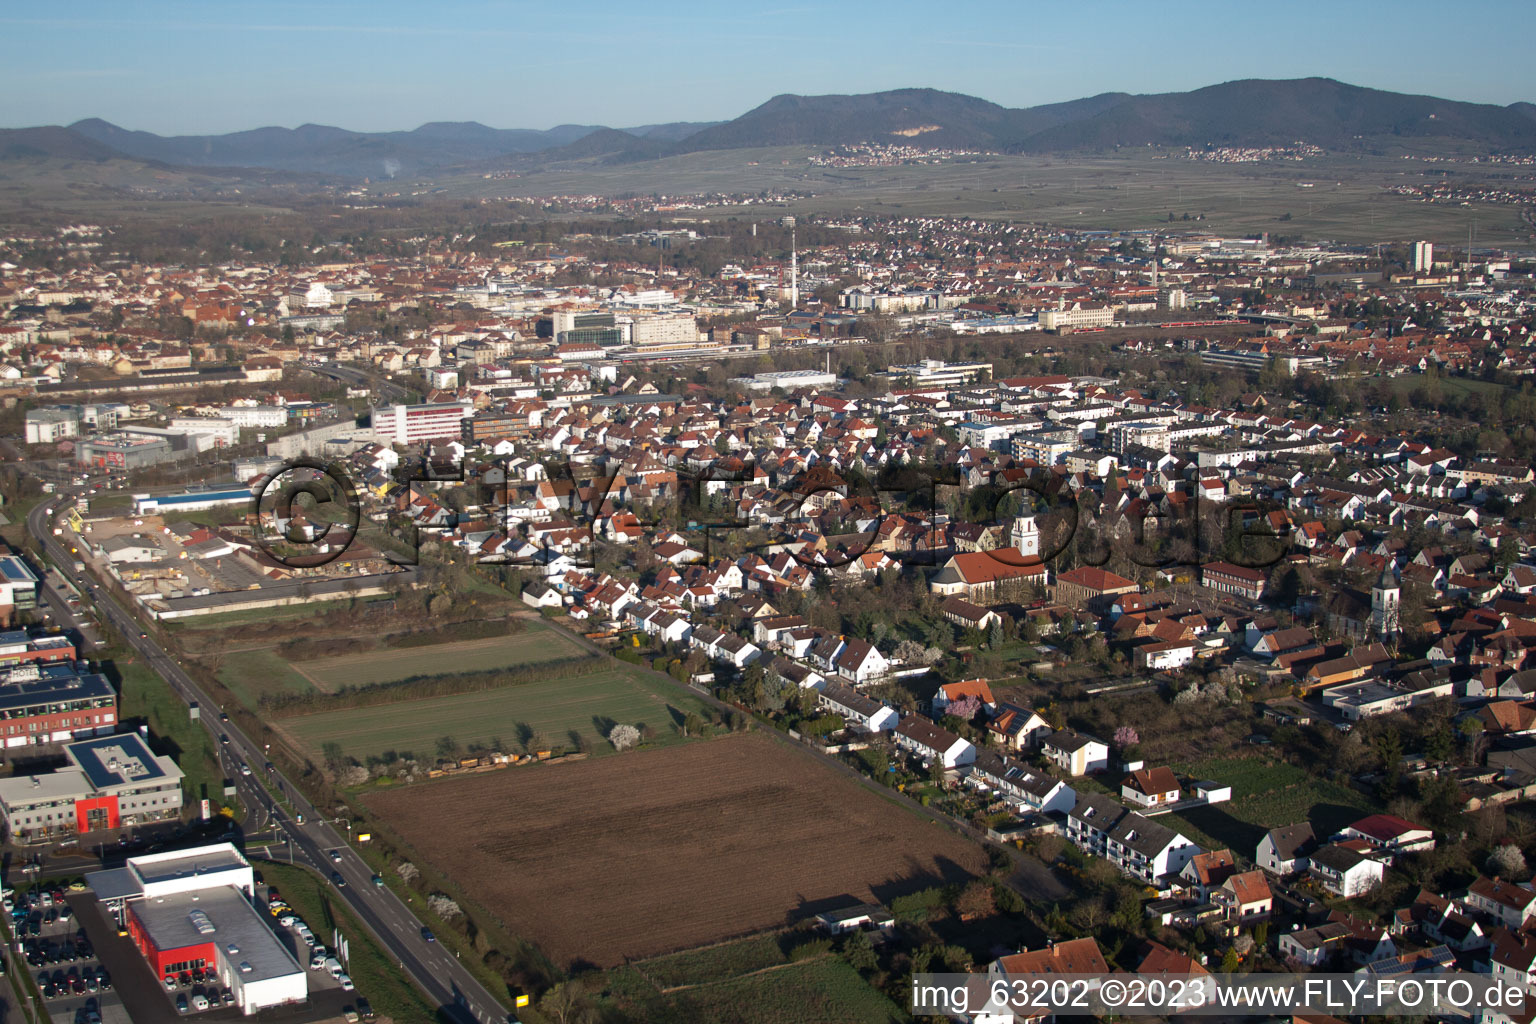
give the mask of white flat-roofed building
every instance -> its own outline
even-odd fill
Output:
[[[466,401],[408,406],[399,404],[372,408],[372,426],[379,443],[406,445],[438,440],[459,439],[462,433],[464,419],[473,415],[473,404]]]
[[[249,900],[240,892],[226,885],[158,897],[148,897],[128,903],[125,922],[131,939],[162,978],[196,967],[213,967],[221,983],[230,989],[243,1013],[250,1016],[268,1008],[306,1001],[308,996],[306,971],[289,953]]]
[[[812,369],[762,372],[749,377],[732,378],[732,383],[751,390],[766,391],[777,388],[789,391],[801,388],[824,388],[837,386],[838,378],[836,374]]]
[[[30,444],[45,444],[78,436],[80,423],[78,409],[72,405],[61,407],[47,407],[28,411],[25,416],[25,441]]]
[[[218,409],[219,417],[231,421],[241,428],[249,427],[264,428],[279,427],[285,425],[288,419],[288,409],[283,406],[249,405],[234,405]]]
[[[107,911],[119,922],[159,978],[167,978],[195,968],[213,968],[220,982],[230,989],[244,1014],[307,1000],[307,976],[253,904],[255,882],[251,865],[235,846],[225,843],[129,858],[123,867],[88,873],[86,883]]]
[[[1037,316],[1041,327],[1046,330],[1056,330],[1082,328],[1106,327],[1114,323],[1114,309],[1108,305],[1094,305],[1074,304],[1073,308],[1041,311]]]
[[[36,608],[38,577],[20,557],[13,555],[0,556],[0,605],[9,604],[18,610]]]
[[[187,417],[175,417],[170,420],[167,429],[172,432],[211,438],[215,446],[231,446],[237,443],[239,438],[239,426],[231,419],[220,417],[189,416]]]
[[[976,381],[984,375],[990,379],[992,371],[992,363],[949,363],[939,360],[924,360],[918,363],[899,365],[890,365],[887,372],[892,380],[900,387],[922,388],[937,387],[956,387]]]

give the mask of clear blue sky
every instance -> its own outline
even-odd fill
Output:
[[[923,85],[976,95],[1011,107],[1058,101],[1106,91],[1173,92],[1238,78],[1333,77],[1353,84],[1498,104],[1536,99],[1536,68],[1527,55],[1536,11],[1532,3],[1296,2],[1281,4],[1067,0],[959,3],[769,1],[760,5],[721,3],[521,3],[498,0],[422,2],[94,2],[65,5],[8,5],[0,19],[0,59],[7,71],[0,126],[59,124],[90,116],[165,134],[217,132],[311,122],[361,130],[409,129],[430,120],[476,120],[495,127],[546,128],[563,122],[627,126],[664,121],[729,119],[778,93],[848,93]]]

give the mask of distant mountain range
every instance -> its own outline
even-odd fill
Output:
[[[476,122],[434,122],[409,131],[362,133],[318,125],[259,129],[222,135],[165,137],[88,118],[67,126],[0,130],[0,159],[54,158],[95,161],[128,158],[170,166],[205,168],[255,168],[354,178],[410,176],[450,169],[567,162],[630,162],[701,151],[797,145],[825,147],[879,142],[1012,153],[1104,152],[1129,147],[1266,147],[1308,143],[1334,152],[1536,153],[1536,105],[1522,102],[1503,107],[1388,92],[1314,78],[1235,81],[1182,93],[1139,95],[1114,93],[1016,110],[968,96],[928,89],[905,89],[864,95],[778,96],[729,122],[669,123],[622,129],[566,124],[546,131],[490,128]]]

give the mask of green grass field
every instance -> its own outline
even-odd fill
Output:
[[[709,980],[723,980],[766,968],[782,965],[787,962],[780,934],[767,934],[640,961],[635,964],[650,982],[662,989]]]
[[[189,801],[209,798],[217,807],[223,803],[223,773],[218,764],[212,739],[201,724],[191,720],[188,707],[159,675],[143,664],[126,656],[111,658],[107,674],[120,688],[120,715],[123,720],[142,719],[149,724],[151,745],[155,752],[172,756],[185,775],[183,787]]]
[[[462,747],[501,740],[508,750],[518,750],[525,737],[538,733],[551,747],[574,747],[573,732],[595,755],[611,751],[604,736],[612,723],[645,724],[655,731],[655,743],[681,739],[680,723],[689,711],[704,711],[703,702],[682,692],[665,692],[635,672],[617,666],[612,669],[573,677],[539,681],[486,691],[317,713],[282,719],[282,728],[317,755],[327,742],[339,743],[344,754],[359,759],[389,751],[412,752],[419,758],[433,756],[439,737],[450,736]]]
[[[291,692],[306,692],[312,689],[310,680],[270,649],[241,650],[226,656],[218,672],[218,679],[241,699],[245,705],[253,710],[259,709],[261,697]]]
[[[547,662],[575,656],[581,652],[574,642],[553,630],[537,626],[520,633],[421,647],[386,649],[292,663],[292,671],[323,691],[334,692],[346,686],[366,686],[437,674],[486,671]]]
[[[705,1020],[727,1024],[886,1024],[911,1020],[910,1016],[864,980],[857,971],[833,955],[795,963],[788,963],[773,937],[760,937],[619,968],[606,975],[607,987],[620,1005],[632,1009],[641,1020]]]
[[[319,878],[302,868],[268,862],[259,862],[258,869],[264,881],[277,887],[283,897],[328,946],[332,928],[340,927],[349,941],[350,959],[348,972],[356,986],[356,992],[369,1000],[377,1014],[391,1016],[396,1022],[439,1020],[433,1008],[399,970],[388,965],[394,961],[386,956]]]
[[[1233,786],[1231,802],[1188,810],[1166,816],[1160,820],[1198,842],[1213,842],[1250,857],[1268,829],[1309,820],[1319,836],[1329,834],[1365,815],[1380,810],[1369,797],[1357,790],[1313,777],[1297,766],[1258,757],[1215,758],[1173,767],[1198,779],[1211,779]]]

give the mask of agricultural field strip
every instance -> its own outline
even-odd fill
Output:
[[[558,745],[568,746],[566,733],[576,729],[599,752],[606,748],[606,737],[600,735],[594,720],[649,725],[663,738],[675,734],[676,717],[669,708],[677,708],[683,715],[702,706],[684,695],[662,697],[621,668],[576,677],[545,680],[482,691],[301,715],[282,720],[281,727],[316,752],[328,742],[338,742],[347,755],[361,758],[391,750],[430,754],[438,737],[451,736],[464,746],[498,739],[515,743],[518,724],[525,724]]]
[[[580,650],[574,643],[551,630],[540,629],[529,632],[425,646],[390,648],[289,663],[290,667],[322,692],[334,692],[346,686],[363,686],[396,681],[417,676],[483,671],[532,665],[575,655]]]

